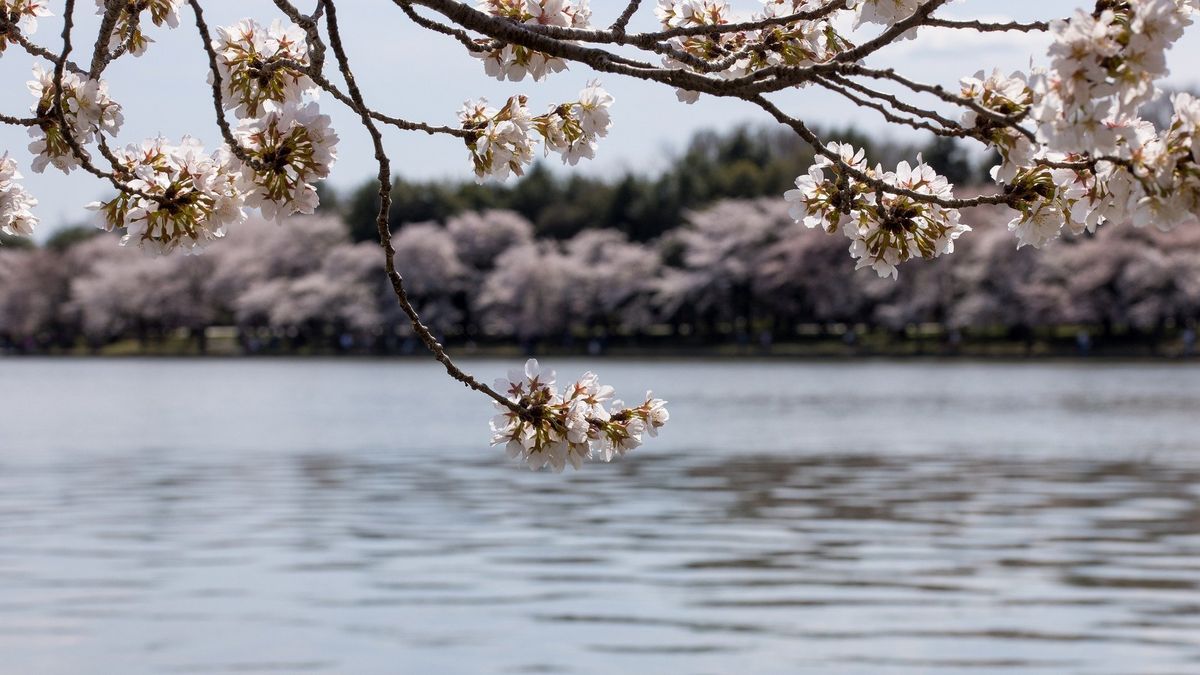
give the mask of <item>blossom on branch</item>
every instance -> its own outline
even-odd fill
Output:
[[[0,233],[12,236],[30,236],[38,222],[31,210],[38,203],[18,181],[22,176],[17,170],[16,163],[7,152],[0,156]]]
[[[857,268],[871,267],[881,276],[898,276],[896,266],[914,257],[930,259],[953,251],[954,241],[971,228],[959,222],[959,210],[942,207],[935,201],[922,199],[911,193],[944,199],[953,199],[952,185],[918,157],[916,166],[902,161],[894,172],[885,172],[880,165],[867,170],[863,153],[850,146],[833,143],[827,147],[837,160],[822,156],[807,174],[796,179],[797,188],[785,193],[785,199],[792,204],[791,213],[793,219],[811,228],[820,226],[831,234],[839,230],[851,240],[850,253],[858,261]],[[896,190],[878,189],[843,169],[849,167]],[[825,170],[831,170],[832,179],[826,179]]]
[[[276,104],[299,103],[304,92],[315,89],[316,85],[307,75],[296,69],[308,66],[308,50],[303,31],[293,25],[275,21],[267,28],[250,19],[245,19],[232,26],[217,28],[217,36],[212,42],[222,86],[223,105],[228,109],[234,109],[237,117],[259,117],[268,101]]]
[[[28,35],[37,31],[38,18],[52,16],[52,12],[48,9],[49,0],[0,0],[0,24],[10,23],[22,33]],[[0,55],[4,52],[9,42],[9,35],[8,30],[0,30]]]
[[[179,24],[179,10],[184,0],[96,0],[97,14],[104,15],[108,10],[108,6],[119,6],[114,27],[109,37],[109,51],[123,49],[134,56],[142,55],[153,40],[145,35],[142,23],[147,17],[154,26],[166,25],[175,29]]]
[[[561,155],[564,163],[574,165],[582,158],[594,158],[598,137],[606,136],[611,125],[610,109],[614,98],[600,86],[599,82],[592,81],[580,92],[578,100],[552,106],[546,114],[531,117],[525,96],[514,96],[499,110],[489,107],[486,100],[467,101],[459,111],[461,127],[472,134],[467,138],[473,170],[480,181],[490,177],[505,179],[511,174],[520,176],[533,159],[534,133],[542,138],[547,153],[552,151]]]
[[[890,26],[913,15],[920,5],[920,0],[848,0],[847,6],[855,11],[855,25],[856,29],[867,23],[878,24]]]
[[[1167,73],[1165,51],[1180,37],[1191,20],[1175,0],[1144,0],[1137,2],[1116,2],[1091,14],[1079,9],[1069,20],[1054,21],[1049,28],[1055,39],[1049,51],[1050,69],[1040,73],[1037,82],[1041,99],[1034,112],[1050,149],[1067,152],[1094,151],[1096,155],[1111,152],[1111,136],[1093,122],[1109,122],[1136,115],[1140,106],[1150,100],[1155,92],[1154,82]]]
[[[101,133],[115,136],[124,120],[120,105],[109,98],[106,82],[100,80],[86,79],[70,71],[63,71],[61,82],[61,95],[57,97],[53,71],[48,71],[36,64],[33,69],[34,79],[26,84],[36,100],[31,109],[39,119],[39,124],[29,127],[29,134],[33,139],[28,148],[35,156],[32,167],[35,172],[42,173],[48,164],[66,173],[81,165],[67,137],[67,132],[80,147],[92,142]],[[69,129],[63,129],[58,118],[56,99],[61,99],[63,117]]]
[[[472,52],[473,56],[483,60],[486,74],[499,80],[522,81],[528,74],[535,82],[544,79],[549,73],[564,71],[568,64],[562,59],[523,46],[503,43],[497,44],[488,38],[476,41],[480,50]],[[579,28],[589,28],[591,13],[586,0],[481,0],[478,4],[478,9],[493,16],[505,18],[522,24]]]
[[[827,18],[786,22],[773,22],[757,30],[728,31],[707,35],[702,33],[673,37],[667,40],[673,51],[664,55],[663,63],[667,68],[714,74],[724,79],[743,77],[764,68],[779,66],[808,66],[829,61],[851,45]],[[763,11],[742,19],[733,16],[729,3],[722,0],[659,0],[656,13],[664,29],[718,27],[742,21],[762,22],[804,12],[817,13],[825,4],[820,0],[763,0]],[[693,103],[699,98],[699,93],[678,88],[676,93],[680,102]]]
[[[527,107],[527,99],[523,96],[514,96],[499,110],[489,107],[486,99],[466,102],[458,112],[462,127],[474,134],[467,141],[473,169],[478,181],[490,177],[505,179],[511,174],[522,175],[525,166],[531,163],[533,142],[530,133],[532,118]]]
[[[543,370],[535,359],[530,359],[522,370],[509,371],[508,378],[496,380],[495,389],[524,411],[520,414],[497,402],[499,413],[492,419],[493,445],[503,444],[510,457],[523,460],[533,471],[548,466],[559,473],[569,464],[578,470],[585,461],[593,459],[609,462],[642,444],[644,435],[657,436],[658,430],[670,420],[665,401],[654,398],[649,391],[644,402],[632,408],[613,398],[614,391],[611,386],[601,385],[593,373],[587,372],[577,381],[558,391],[554,370]]]
[[[591,82],[580,94],[578,101],[554,106],[545,114],[532,119],[533,127],[543,138],[546,151],[559,152],[565,164],[576,165],[581,158],[592,159],[595,155],[597,137],[606,136],[611,125],[609,109],[614,99],[597,82]]]
[[[961,80],[961,96],[1002,119],[1021,119],[1029,110],[1033,100],[1033,91],[1029,88],[1026,77],[1018,72],[1005,77],[999,70],[995,70],[986,77],[983,71]],[[962,116],[963,127],[975,130],[982,139],[991,144],[1001,157],[1002,163],[991,170],[992,179],[999,181],[1011,181],[1019,167],[1030,165],[1037,149],[1033,141],[1013,127],[1000,122],[996,118],[983,115],[974,109],[967,109]]]
[[[245,218],[244,205],[245,199],[239,174],[225,150],[207,155],[198,140],[185,136],[179,145],[173,145],[160,138],[116,152],[121,164],[121,175],[131,191],[123,191],[110,201],[91,203],[89,208],[98,212],[98,226],[109,231],[125,227],[122,245],[135,244],[150,255],[162,255],[181,248],[186,253],[197,252],[210,242],[224,236],[227,225],[242,222]]]
[[[300,105],[289,103],[279,107],[271,105],[262,117],[242,121],[234,135],[249,161],[240,162],[248,206],[260,208],[266,218],[280,220],[289,214],[312,214],[320,201],[314,183],[327,177],[336,157],[337,134],[330,128],[330,118],[320,112],[315,101]]]

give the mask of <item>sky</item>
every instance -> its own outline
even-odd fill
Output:
[[[743,101],[703,97],[693,106],[679,103],[669,86],[596,73],[578,63],[542,82],[498,82],[484,75],[482,64],[453,39],[415,27],[389,0],[347,0],[338,5],[344,42],[367,101],[378,110],[407,119],[456,125],[456,111],[465,99],[484,97],[498,103],[517,93],[529,95],[531,109],[538,111],[557,101],[572,100],[588,81],[598,77],[615,98],[612,131],[600,143],[596,159],[569,170],[595,175],[656,171],[699,129],[728,129],[744,123],[769,123],[762,111]],[[144,57],[118,59],[105,74],[112,97],[123,105],[125,119],[118,143],[133,143],[159,134],[175,140],[187,133],[215,148],[219,142],[207,80],[208,67],[190,11],[184,8],[179,29],[150,28],[150,36],[156,40]],[[916,40],[894,44],[871,58],[870,66],[889,66],[922,82],[954,86],[960,77],[996,67],[1009,72],[1043,62],[1046,36],[926,29]],[[35,212],[43,221],[38,239],[59,226],[87,220],[82,205],[111,193],[107,184],[78,170],[67,177],[51,168],[39,176],[29,171],[28,135],[24,128],[0,126],[0,155],[7,149],[22,166],[26,187],[41,201]],[[395,173],[408,178],[471,178],[466,151],[458,139],[387,130],[385,139]],[[776,100],[785,110],[816,126],[839,127],[850,126],[900,139],[908,132],[887,126],[874,111],[860,110],[827,92],[806,89],[780,94]],[[322,110],[331,116],[341,139],[330,183],[339,190],[358,185],[375,173],[370,140],[354,114],[326,95],[321,102]],[[1083,0],[957,0],[939,13],[941,17],[1030,20],[1069,15]],[[16,95],[0,97],[0,112],[23,115],[32,101],[25,88],[33,61],[18,49],[12,47],[0,55],[0,82]],[[250,17],[267,22],[280,17],[271,0],[206,0],[205,10],[210,28]],[[1169,85],[1187,87],[1200,81],[1193,64],[1200,63],[1200,27],[1193,27],[1171,53]],[[96,32],[97,20],[86,0],[77,5],[77,48],[91,54],[82,37]],[[41,20],[34,41],[58,52],[62,21],[56,17]],[[606,26],[624,6],[624,0],[592,0],[593,22]],[[635,29],[654,29],[653,0],[647,0],[631,26]],[[758,6],[757,0],[733,0],[733,7],[749,12]],[[59,15],[62,3],[55,0],[50,5]]]

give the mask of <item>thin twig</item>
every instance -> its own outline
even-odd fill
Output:
[[[528,411],[460,369],[451,359],[443,347],[423,323],[408,297],[402,277],[395,265],[395,249],[392,243],[389,216],[391,201],[390,161],[385,151],[381,134],[372,117],[365,112],[366,104],[355,79],[342,43],[338,27],[336,11],[333,0],[324,0],[326,23],[330,44],[351,98],[358,108],[361,120],[371,137],[379,169],[378,173],[380,206],[377,212],[376,223],[381,245],[385,255],[385,270],[402,310],[409,318],[413,330],[425,346],[444,367],[449,375],[469,388],[483,393],[522,417],[528,415]]]

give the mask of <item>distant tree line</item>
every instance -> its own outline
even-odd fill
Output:
[[[1200,310],[1200,230],[1102,228],[1098,234],[1067,238],[1042,251],[1016,250],[1003,209],[977,208],[963,216],[976,230],[963,238],[955,255],[906,267],[897,283],[846,264],[846,239],[794,224],[778,194],[809,159],[783,136],[744,128],[728,135],[703,134],[658,178],[629,176],[610,182],[536,171],[511,186],[403,183],[395,213],[397,261],[416,306],[433,330],[449,343],[595,351],[620,347],[683,349],[735,344],[754,350],[825,341],[853,348],[872,339],[923,343],[931,339],[945,350],[969,341],[990,340],[1032,349],[1037,340],[1055,339],[1082,346],[1123,341],[1144,345],[1193,343]],[[327,214],[276,224],[248,221],[200,256],[153,259],[119,247],[93,228],[64,228],[40,248],[0,245],[0,350],[35,353],[103,349],[133,340],[145,347],[186,337],[201,350],[215,332],[233,338],[245,352],[402,353],[417,347],[381,272],[381,253],[368,230],[370,193],[364,188],[340,199],[326,194]],[[981,170],[953,146],[941,143],[923,149],[927,158],[969,173]],[[871,151],[901,155],[915,149],[885,145]]]

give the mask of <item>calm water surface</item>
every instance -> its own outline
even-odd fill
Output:
[[[181,673],[631,673],[906,673],[1194,674],[1200,672],[1200,368],[1183,365],[597,362],[601,375],[633,398],[648,386],[671,401],[672,423],[658,440],[622,462],[565,476],[529,473],[486,446],[489,406],[424,363],[325,361],[6,361],[0,365],[0,674]],[[511,364],[475,361],[468,367],[490,380]],[[558,361],[559,373],[576,376],[585,363]]]

